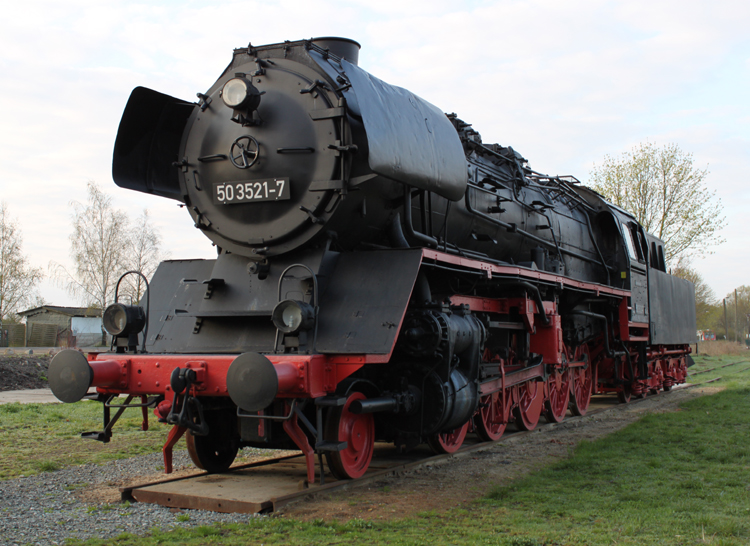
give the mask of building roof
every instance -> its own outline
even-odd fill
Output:
[[[18,313],[20,316],[27,317],[46,312],[59,314],[71,317],[101,317],[101,310],[97,308],[85,307],[66,307],[47,305],[23,311]]]

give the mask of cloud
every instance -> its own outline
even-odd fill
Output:
[[[526,156],[537,170],[587,179],[589,169],[606,154],[617,154],[646,139],[659,143],[674,142],[695,155],[697,165],[710,164],[709,185],[717,191],[728,210],[727,244],[718,249],[711,263],[732,263],[731,269],[697,264],[718,294],[748,282],[742,275],[750,261],[736,245],[746,235],[742,215],[734,212],[748,203],[743,178],[750,169],[747,95],[750,78],[750,37],[744,27],[750,15],[750,5],[726,0],[713,2],[575,0],[394,2],[284,0],[280,2],[232,1],[214,5],[195,2],[100,2],[73,0],[65,3],[31,0],[15,4],[14,15],[0,22],[3,115],[0,119],[0,187],[13,215],[20,218],[28,252],[35,265],[68,260],[69,200],[85,198],[85,181],[95,179],[135,218],[147,206],[175,257],[212,257],[214,250],[176,203],[119,189],[111,181],[111,153],[122,109],[132,88],[140,84],[189,101],[210,86],[231,60],[233,47],[339,34],[361,42],[360,66],[384,80],[409,89],[471,123],[489,141],[513,146]]]

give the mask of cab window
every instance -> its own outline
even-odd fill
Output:
[[[622,223],[622,227],[623,235],[628,252],[631,260],[637,260],[640,262],[645,262],[645,253],[640,244],[640,241],[635,226]]]
[[[623,236],[628,253],[630,260],[637,259],[637,256],[633,241],[631,232],[627,225],[623,223],[622,226],[622,230]]]

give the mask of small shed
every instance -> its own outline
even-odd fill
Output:
[[[41,347],[64,346],[73,347],[96,346],[108,342],[108,338],[102,339],[102,322],[100,309],[81,307],[65,307],[47,305],[23,311],[18,314],[26,319],[26,346],[33,347]]]

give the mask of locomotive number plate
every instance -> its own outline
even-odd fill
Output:
[[[251,202],[287,200],[290,199],[290,186],[288,178],[275,178],[250,181],[217,183],[213,184],[213,202],[216,204],[235,204]]]

